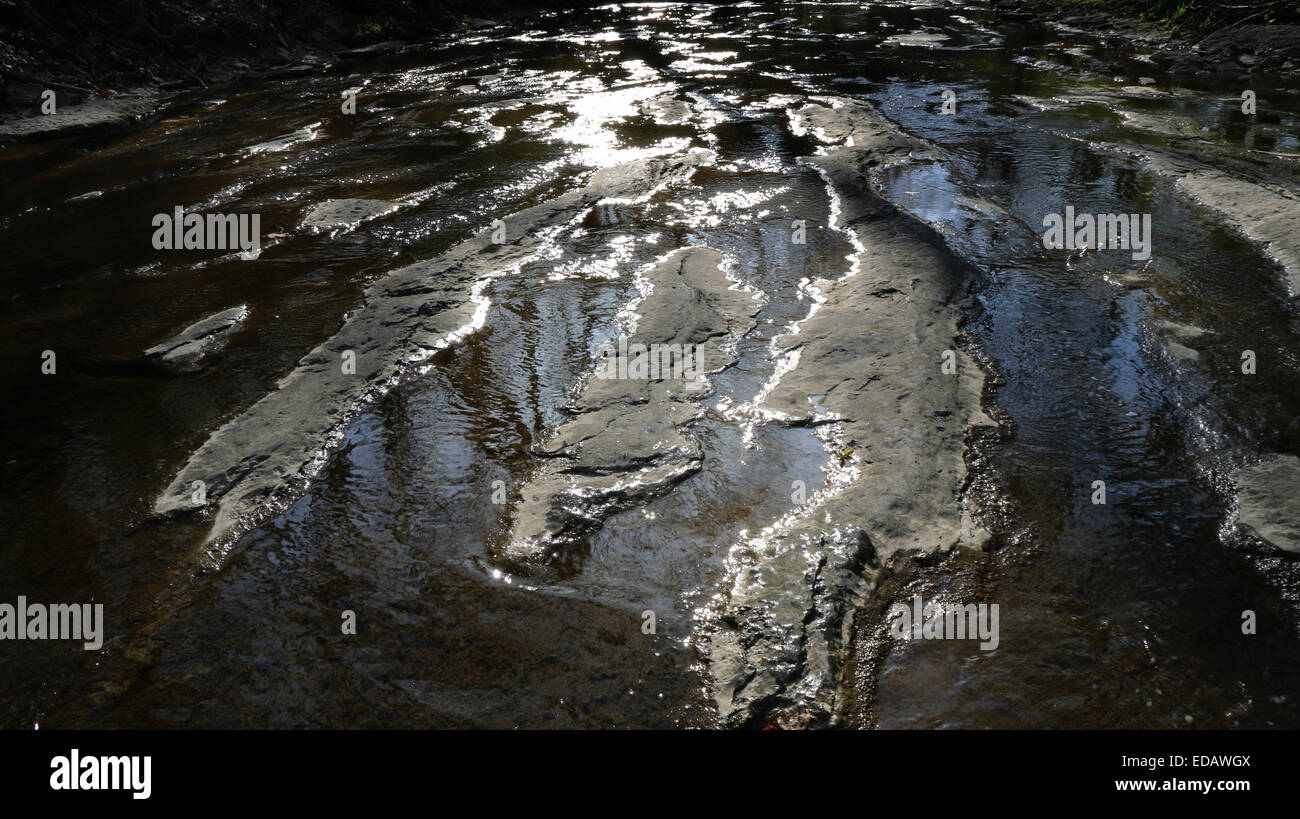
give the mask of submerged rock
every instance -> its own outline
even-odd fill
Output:
[[[971,425],[992,424],[979,407],[984,373],[959,347],[960,300],[973,270],[953,254],[932,228],[881,197],[871,175],[881,167],[934,153],[929,146],[905,134],[865,104],[845,102],[834,108],[812,104],[792,114],[833,146],[825,154],[804,160],[820,170],[839,203],[838,225],[849,231],[857,248],[849,274],[824,286],[823,303],[796,331],[776,342],[794,363],[765,398],[763,408],[788,424],[808,424],[834,420],[856,445],[844,480],[732,550],[733,580],[708,652],[718,708],[727,725],[748,725],[775,709],[791,710],[816,725],[834,719],[842,665],[857,608],[875,586],[877,566],[896,550],[933,551],[983,543],[989,535],[973,523],[963,504],[965,438]],[[956,366],[950,375],[940,369],[946,359]]]
[[[282,135],[267,141],[250,146],[244,152],[250,156],[259,154],[280,152],[305,142],[313,141],[319,137],[321,122],[315,122],[288,134]]]
[[[697,402],[708,395],[707,375],[735,362],[733,343],[752,328],[757,310],[748,292],[734,288],[721,269],[722,254],[706,246],[675,250],[644,274],[649,293],[634,309],[642,316],[632,336],[622,339],[596,372],[589,374],[567,409],[572,416],[550,431],[533,449],[547,460],[523,488],[504,556],[514,562],[536,562],[553,548],[577,541],[599,526],[609,514],[646,502],[668,491],[673,484],[701,469],[703,452],[686,428],[704,413]],[[657,356],[657,351],[679,350],[688,357],[689,367],[663,369],[644,378],[617,376],[638,374],[625,350],[634,350],[641,344],[661,362],[671,363],[673,356]]]
[[[357,409],[434,352],[460,340],[482,324],[488,306],[480,291],[490,280],[527,262],[554,234],[602,201],[637,201],[670,184],[686,180],[697,167],[712,160],[710,151],[695,150],[672,157],[637,160],[597,171],[587,185],[503,218],[504,242],[496,243],[489,227],[437,257],[394,270],[367,287],[363,304],[350,313],[338,333],[311,351],[278,383],[277,388],[211,434],[154,502],[154,513],[162,515],[211,506],[216,508],[207,543],[233,536],[297,492],[324,462],[326,454]],[[192,485],[202,481],[206,492],[204,502],[196,502]]]
[[[911,33],[891,35],[883,41],[883,45],[890,46],[918,46],[932,48],[948,40],[948,36],[941,33],[920,31]]]
[[[326,229],[341,227],[353,227],[365,221],[397,211],[399,204],[384,200],[358,199],[328,200],[313,207],[303,218],[303,226]]]
[[[692,115],[691,107],[687,102],[668,96],[660,96],[642,102],[640,107],[643,115],[652,119],[657,123],[663,125],[677,125],[689,122]]]
[[[1204,139],[1211,135],[1208,127],[1183,116],[1167,113],[1157,113],[1142,111],[1118,110],[1126,125],[1141,130],[1187,139]]]
[[[1203,347],[1216,336],[1212,331],[1192,325],[1162,319],[1154,322],[1154,326],[1161,332],[1166,348],[1177,358],[1190,361],[1200,360],[1199,348]]]
[[[1256,465],[1239,470],[1233,477],[1238,489],[1239,521],[1262,539],[1281,550],[1300,554],[1300,458],[1289,455],[1275,455]]]
[[[1155,322],[1157,327],[1166,333],[1188,343],[1195,343],[1204,341],[1214,336],[1213,332],[1204,328],[1193,325],[1162,319]]]
[[[379,56],[396,53],[404,49],[407,43],[399,40],[390,40],[340,51],[337,55],[344,58],[357,58]]]
[[[1139,273],[1109,273],[1104,277],[1112,283],[1131,290],[1152,288],[1156,283],[1153,277]]]
[[[245,304],[216,313],[189,326],[171,338],[144,351],[144,356],[168,368],[180,371],[189,371],[197,369],[202,359],[224,346],[228,338],[247,317],[250,313]]]

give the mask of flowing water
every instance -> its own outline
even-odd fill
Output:
[[[614,6],[477,32],[298,78],[190,94],[133,130],[10,147],[0,153],[0,248],[8,291],[0,347],[10,386],[5,403],[0,601],[103,602],[108,639],[100,652],[57,641],[6,643],[0,662],[0,721],[7,726],[669,727],[717,724],[701,640],[728,575],[728,547],[790,511],[794,481],[812,493],[835,478],[823,436],[746,411],[776,375],[771,342],[810,312],[809,280],[842,276],[854,251],[822,176],[798,160],[820,150],[788,115],[805,101],[866,100],[943,157],[882,172],[889,199],[934,226],[979,273],[965,331],[989,377],[984,402],[1000,428],[970,439],[970,491],[993,538],[987,551],[954,551],[880,588],[889,601],[935,596],[1000,604],[1001,642],[993,652],[961,640],[890,644],[879,616],[857,618],[841,724],[886,727],[1300,727],[1300,567],[1236,529],[1231,471],[1269,452],[1300,454],[1300,322],[1279,265],[1223,219],[1144,165],[1133,149],[1195,142],[1283,184],[1298,183],[1300,94],[1258,80],[1259,114],[1240,114],[1240,81],[1168,78],[1138,50],[1096,37],[940,4],[662,4]],[[710,245],[759,312],[692,429],[703,453],[702,469],[525,573],[494,558],[513,510],[493,495],[525,485],[538,463],[531,447],[566,416],[562,408],[639,296],[641,271],[677,247]],[[343,422],[314,473],[230,542],[207,543],[210,515],[153,515],[154,502],[215,429],[253,406],[363,307],[367,286],[490,231],[493,221],[582,187],[595,169],[693,148],[715,152],[690,178],[576,211],[515,264],[473,274],[475,319],[359,402],[327,408]],[[1153,214],[1153,259],[1045,251],[1040,220],[1069,204],[1088,212]],[[261,213],[262,251],[252,260],[224,251],[155,251],[151,218],[178,205],[201,212]],[[243,305],[248,317],[198,367],[176,372],[142,364],[141,352],[210,314]],[[311,208],[334,198],[383,201],[372,217],[319,228],[303,223]],[[1176,356],[1158,322],[1197,326],[1211,339],[1192,356]],[[1241,350],[1259,355],[1258,375],[1240,373]],[[1259,633],[1242,635],[1242,611],[1256,612]],[[1092,481],[1107,481],[1107,504],[1091,503]],[[41,374],[43,350],[57,353],[57,375]],[[339,111],[347,90],[358,89],[356,115]],[[958,113],[944,114],[942,88],[956,93]],[[791,242],[793,220],[807,223],[806,244]],[[356,612],[357,634],[342,634],[343,611]]]

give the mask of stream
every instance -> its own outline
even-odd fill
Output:
[[[0,349],[6,374],[0,600],[103,603],[105,642],[96,652],[59,640],[10,642],[0,662],[0,723],[9,728],[136,727],[661,728],[822,724],[860,728],[1300,728],[1300,562],[1238,523],[1238,470],[1300,451],[1300,274],[1264,218],[1210,183],[1268,189],[1292,227],[1300,223],[1300,93],[1256,78],[1166,76],[1141,45],[942,3],[747,3],[725,6],[660,3],[615,5],[480,30],[294,77],[184,93],[139,125],[0,149],[0,249],[6,282]],[[608,407],[592,374],[603,345],[627,333],[710,327],[704,389],[648,389],[600,418],[635,430],[592,446],[568,473],[550,444]],[[915,551],[934,519],[922,501],[886,521],[870,504],[913,483],[875,470],[883,439],[907,434],[911,405],[946,423],[908,451],[943,455],[965,535]],[[855,418],[811,385],[852,345],[935,362],[930,381],[901,364],[898,420]],[[872,545],[869,586],[820,603],[824,588],[768,544],[793,519],[799,526],[859,526]],[[1000,639],[991,651],[970,640],[892,641],[884,611],[916,597],[1000,606]],[[896,335],[912,302],[882,285],[858,302],[846,296],[884,264],[907,266],[938,247],[952,299],[918,327],[960,327],[949,343]],[[1070,206],[1082,213],[1151,214],[1151,253],[1045,249],[1043,217]],[[151,219],[179,207],[198,213],[260,214],[260,251],[156,249]],[[762,698],[722,702],[718,632],[731,627],[742,667],[797,656]],[[878,163],[856,135],[836,144],[829,125],[856,111],[898,148]],[[959,350],[962,390],[932,414],[925,409],[946,346]],[[883,211],[915,228],[903,247],[869,245],[861,233]],[[821,156],[857,162],[874,187],[856,199]],[[806,647],[814,620],[831,638],[822,679]],[[812,583],[809,613],[782,613],[787,590]],[[766,578],[741,606],[737,579],[760,568]],[[792,418],[783,389],[807,395],[808,418]],[[581,501],[547,493],[570,480],[589,487]],[[1246,86],[1259,97],[1256,114],[1240,110]],[[339,367],[339,350],[357,351],[355,372]],[[187,501],[194,479],[210,494],[200,505]],[[696,289],[673,302],[669,277]],[[44,350],[57,353],[57,374],[41,371]]]

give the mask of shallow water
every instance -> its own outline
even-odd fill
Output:
[[[194,94],[131,132],[12,147],[0,154],[0,243],[8,289],[0,350],[14,387],[6,404],[0,600],[104,602],[109,636],[102,653],[55,642],[6,644],[0,715],[7,727],[135,726],[654,727],[716,724],[698,641],[726,579],[728,547],[790,511],[792,482],[816,492],[833,468],[816,430],[771,423],[746,410],[775,375],[770,341],[809,313],[806,280],[843,275],[852,246],[832,224],[832,202],[821,176],[798,161],[818,145],[792,128],[787,111],[809,98],[865,99],[944,156],[885,172],[889,199],[932,224],[981,273],[966,333],[992,376],[984,398],[1002,429],[971,441],[972,491],[997,549],[949,556],[888,591],[999,603],[1002,639],[994,652],[955,640],[889,646],[879,618],[859,618],[843,724],[888,727],[1300,727],[1300,573],[1295,562],[1242,536],[1232,523],[1231,470],[1266,452],[1300,453],[1300,322],[1277,264],[1215,214],[1185,197],[1118,147],[1169,144],[1179,136],[1133,128],[1119,111],[1146,112],[1279,180],[1297,182],[1294,163],[1252,150],[1296,154],[1300,95],[1252,79],[1263,105],[1254,119],[1237,113],[1238,80],[1174,80],[1130,51],[1085,34],[1001,21],[986,12],[931,5],[749,3],[738,6],[630,5],[506,26],[303,78]],[[492,221],[580,186],[593,169],[691,147],[716,151],[713,164],[641,201],[600,204],[554,235],[519,268],[485,277],[483,322],[351,415],[315,479],[236,541],[209,550],[203,516],[152,517],[153,502],[212,431],[260,399],[361,305],[365,285],[486,231]],[[538,461],[529,448],[548,429],[637,294],[637,271],[680,245],[716,247],[761,309],[695,427],[704,467],[649,504],[615,514],[588,539],[529,575],[493,560],[511,516],[493,490],[524,485]],[[1114,252],[1068,259],[1041,246],[1041,216],[1072,203],[1081,211],[1151,213],[1156,229],[1151,266]],[[255,261],[220,252],[152,250],[150,218],[179,204],[205,212],[261,213],[263,248]],[[243,304],[250,316],[198,372],[165,375],[139,366],[140,352],[206,316]],[[327,231],[301,225],[313,205],[341,197],[392,201],[392,212]],[[1154,323],[1166,318],[1214,333],[1194,363],[1173,357]],[[1259,375],[1239,374],[1242,349],[1259,353]],[[358,114],[339,114],[342,92],[356,88]],[[39,372],[44,349],[58,353],[57,376]],[[1259,614],[1258,634],[1240,634],[1244,609]],[[958,114],[941,114],[942,88],[957,93]],[[358,634],[339,633],[342,611],[357,612]],[[1141,271],[1150,284],[1128,289],[1114,277]],[[790,242],[793,219],[807,221],[807,244]],[[1107,505],[1088,499],[1096,479],[1107,481]],[[643,634],[644,611],[655,612],[656,634]]]

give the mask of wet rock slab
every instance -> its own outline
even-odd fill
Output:
[[[161,99],[159,94],[151,92],[139,96],[108,99],[97,99],[78,104],[58,107],[53,114],[18,119],[0,123],[0,143],[37,140],[79,133],[108,126],[127,124],[156,111]]]
[[[626,347],[664,345],[695,353],[694,373],[670,370],[651,378],[601,377],[600,370],[589,373],[566,410],[571,416],[549,432],[532,450],[546,460],[523,488],[503,557],[514,563],[536,563],[554,549],[575,542],[600,526],[609,514],[644,503],[667,492],[677,482],[701,469],[703,453],[687,427],[704,413],[698,402],[710,392],[705,375],[734,363],[733,343],[753,326],[757,309],[748,292],[736,289],[721,269],[723,255],[709,247],[693,247],[674,251],[644,274],[649,293],[634,308],[641,317],[633,334],[622,340]],[[603,374],[618,376],[618,368],[608,368]]]
[[[312,207],[304,217],[302,223],[304,227],[326,229],[355,227],[361,223],[396,211],[400,207],[397,203],[384,200],[358,199],[345,199],[329,200]]]
[[[1200,359],[1200,349],[1212,342],[1215,337],[1214,333],[1204,328],[1168,320],[1159,320],[1154,322],[1154,326],[1164,339],[1165,345],[1176,358],[1188,361],[1196,361]]]
[[[798,360],[765,399],[764,407],[789,424],[839,423],[844,441],[857,441],[845,485],[821,494],[753,539],[733,547],[734,578],[708,652],[717,705],[726,725],[751,725],[774,713],[794,714],[799,724],[822,725],[834,719],[842,665],[855,614],[875,585],[879,564],[896,550],[934,551],[984,543],[988,534],[973,524],[963,505],[965,438],[971,426],[991,423],[979,407],[984,374],[959,346],[960,301],[973,270],[952,254],[935,230],[882,199],[871,177],[881,167],[933,154],[929,146],[908,136],[867,105],[845,102],[836,108],[811,104],[791,114],[831,146],[825,154],[806,159],[822,173],[841,206],[839,223],[849,229],[859,245],[856,271],[826,285],[822,306],[793,333],[777,341]],[[957,365],[954,375],[940,372],[945,350]]]
[[[647,100],[640,105],[642,114],[652,119],[657,123],[663,125],[677,125],[689,122],[692,115],[691,107],[687,102],[673,97],[663,96]]]
[[[1256,465],[1238,471],[1233,478],[1238,487],[1239,521],[1262,539],[1279,549],[1295,554],[1300,554],[1300,458],[1289,455],[1275,455]]]
[[[197,369],[204,358],[222,347],[228,338],[250,314],[245,304],[213,314],[191,325],[167,340],[144,351],[145,357],[164,367],[183,372]]]
[[[697,166],[712,161],[712,152],[697,150],[671,157],[637,160],[597,171],[586,185],[527,209],[503,217],[506,241],[495,243],[489,228],[437,257],[394,270],[367,287],[362,305],[352,312],[335,335],[311,351],[278,384],[276,389],[215,431],[189,459],[154,503],[154,513],[162,516],[210,507],[214,514],[206,543],[234,538],[281,502],[287,502],[323,464],[327,453],[358,408],[437,350],[455,343],[483,323],[487,302],[476,294],[476,287],[527,262],[551,236],[604,200],[639,201],[664,186],[686,180]],[[191,486],[198,480],[207,488],[204,502],[196,502]]]

